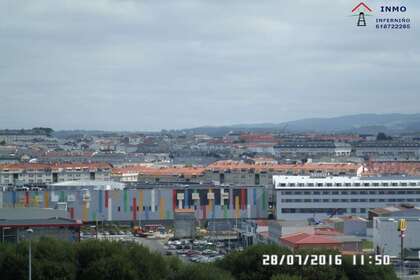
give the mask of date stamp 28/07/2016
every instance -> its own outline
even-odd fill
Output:
[[[262,262],[263,266],[273,265],[290,265],[288,266],[297,265],[304,266],[308,265],[313,266],[319,266],[334,265],[338,266],[343,264],[343,255],[268,255],[263,255]],[[390,265],[391,261],[390,256],[386,255],[350,255],[352,265]]]

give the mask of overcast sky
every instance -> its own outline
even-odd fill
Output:
[[[413,26],[411,31],[375,31],[374,17],[368,17],[368,27],[355,27],[356,18],[351,16],[351,10],[359,1],[345,0],[264,0],[260,1],[250,0],[165,1],[161,0],[36,0],[2,0],[0,4],[0,128],[15,128],[45,126],[60,129],[151,130],[244,123],[277,122],[312,117],[326,117],[358,113],[419,113],[420,87],[420,7],[418,1],[404,1]],[[380,1],[367,1],[377,17]],[[383,0],[388,4],[402,2]]]

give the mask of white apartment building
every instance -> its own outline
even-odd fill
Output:
[[[275,175],[273,178],[276,202],[276,211],[277,219],[297,219],[314,218],[321,219],[329,216],[342,215],[358,215],[367,217],[369,209],[402,204],[412,204],[420,207],[420,177],[392,176],[394,177],[366,177],[358,176],[352,177],[344,176],[326,177]]]
[[[106,181],[110,180],[112,167],[109,163],[75,163],[51,164],[29,163],[17,163],[15,164],[6,164],[0,165],[0,185],[7,185],[32,184],[47,184],[68,181],[91,180],[99,180]]]

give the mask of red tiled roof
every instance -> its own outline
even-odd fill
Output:
[[[95,169],[99,168],[104,169],[111,169],[112,165],[105,163],[54,163],[50,164],[44,163],[14,163],[10,164],[0,164],[0,169],[5,170],[3,169],[14,170],[41,170],[50,169],[54,170],[59,169],[68,169],[66,168],[74,169],[78,168],[83,169]]]
[[[202,167],[157,167],[141,165],[134,165],[132,166],[127,166],[119,168],[114,168],[113,171],[114,174],[131,173],[135,173],[147,175],[160,176],[177,176],[181,175],[188,176],[197,176],[202,175],[205,169]]]
[[[296,233],[287,235],[284,236],[279,238],[283,241],[285,241],[294,245],[313,244],[340,244],[340,242],[334,239],[322,236],[323,235],[319,235],[304,233]]]
[[[393,162],[368,162],[364,171],[363,175],[367,176],[380,175],[387,175],[404,174],[409,175],[416,176],[420,175],[420,162],[397,162],[391,161]]]

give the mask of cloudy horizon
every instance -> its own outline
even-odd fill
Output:
[[[275,123],[313,117],[331,117],[363,113],[418,113],[420,80],[420,40],[416,24],[420,16],[420,4],[408,1],[387,1],[387,3],[405,3],[413,27],[410,31],[375,31],[373,19],[368,17],[368,27],[356,28],[350,11],[358,1],[339,0],[295,1],[213,1],[185,0],[177,2],[136,0],[70,0],[62,1],[44,0],[38,1],[8,0],[0,3],[0,128],[27,128],[41,126],[63,129],[131,130],[140,131],[251,123]],[[376,10],[381,1],[366,1]]]

